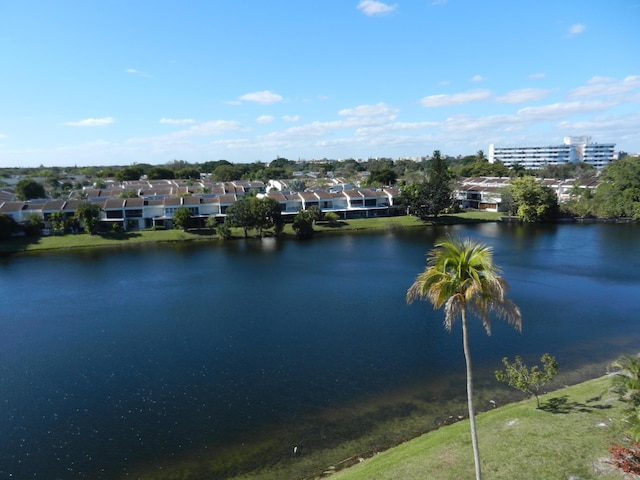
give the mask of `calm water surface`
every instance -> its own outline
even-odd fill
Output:
[[[425,255],[436,237],[446,231],[477,237],[495,248],[495,258],[511,286],[510,296],[523,310],[523,334],[496,320],[489,338],[476,321],[472,328],[472,353],[479,383],[488,382],[503,356],[520,355],[535,362],[544,351],[555,355],[564,371],[604,363],[623,353],[640,351],[640,332],[637,315],[640,304],[640,228],[635,225],[562,225],[529,227],[517,225],[490,224],[317,238],[309,242],[265,240],[234,241],[214,246],[163,247],[18,257],[0,262],[0,478],[121,478],[147,464],[155,468],[172,458],[239,441],[257,430],[296,418],[313,423],[312,412],[352,404],[417,384],[428,385],[445,377],[462,379],[465,371],[458,328],[448,335],[442,327],[443,314],[424,303],[405,305],[405,291],[424,266]],[[434,401],[445,401],[433,386]]]

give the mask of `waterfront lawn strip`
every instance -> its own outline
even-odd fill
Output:
[[[77,234],[70,234],[59,236],[35,237],[23,237],[13,238],[0,243],[0,252],[5,254],[23,252],[54,250],[61,250],[77,248],[108,247],[115,247],[149,243],[156,243],[179,242],[193,240],[212,239],[216,236],[209,230],[209,234],[185,232],[178,230],[139,230],[125,233],[111,233],[99,235]]]
[[[23,252],[70,249],[75,248],[114,247],[150,243],[158,243],[218,240],[213,230],[208,229],[194,230],[186,232],[179,230],[139,230],[121,233],[111,233],[99,235],[77,234],[70,234],[59,236],[37,237],[22,237],[14,238],[0,242],[0,254],[9,254]],[[325,222],[320,222],[314,226],[314,230],[319,233],[337,231],[341,232],[418,227],[435,224],[446,224],[497,221],[503,214],[487,212],[467,212],[459,214],[440,216],[432,222],[426,222],[412,216],[382,217],[341,221],[334,225],[330,225]],[[291,237],[296,236],[290,224],[285,224],[284,236]],[[233,228],[232,233],[232,238],[239,238],[243,237],[242,229]]]
[[[546,480],[574,478],[587,479],[620,479],[624,477],[606,462],[610,444],[623,441],[621,418],[622,405],[607,390],[610,384],[610,378],[603,377],[541,396],[542,410],[535,409],[535,399],[512,404],[478,415],[477,419],[483,478],[494,480],[521,478]],[[468,421],[462,421],[424,435],[374,456],[331,476],[333,480],[396,479],[457,479],[474,478],[474,469]]]

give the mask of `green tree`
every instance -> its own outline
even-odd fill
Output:
[[[484,160],[477,160],[471,163],[458,167],[457,174],[462,177],[490,176],[503,177],[508,177],[510,172],[508,168],[501,162],[497,161],[493,163],[489,163],[485,158]]]
[[[328,212],[324,215],[324,219],[328,224],[333,226],[338,224],[340,219],[339,215],[337,213],[333,212]]]
[[[369,176],[366,181],[366,186],[387,186],[394,185],[397,180],[397,173],[393,169],[385,167],[371,171]]]
[[[156,166],[148,170],[147,175],[147,180],[151,180],[174,179],[176,175],[173,170],[167,167]]]
[[[296,162],[286,159],[287,158],[278,157],[270,162],[268,166],[269,169],[274,169],[276,168],[291,172],[296,168]]]
[[[184,207],[180,207],[174,211],[173,216],[173,229],[181,229],[186,232],[190,228],[192,221],[192,216],[191,212],[188,208]]]
[[[80,223],[86,232],[92,235],[96,233],[100,220],[102,210],[100,206],[96,204],[88,202],[84,202],[78,206],[75,213],[75,217]]]
[[[453,191],[450,172],[446,161],[441,155],[440,150],[435,150],[429,163],[427,172],[428,176],[425,200],[426,214],[436,217],[444,210],[452,205],[453,199]]]
[[[516,215],[526,222],[538,222],[551,219],[557,215],[558,209],[557,197],[552,189],[537,182],[534,177],[528,176],[514,179],[509,188],[512,196]]]
[[[200,171],[196,168],[190,167],[180,169],[175,172],[175,177],[181,179],[193,179],[200,180]]]
[[[62,235],[66,233],[68,226],[68,222],[67,218],[66,213],[61,211],[50,213],[49,218],[50,223],[51,221],[52,231],[53,235]]]
[[[514,163],[510,168],[510,176],[513,178],[519,178],[523,177],[527,175],[527,169],[520,163]]]
[[[106,183],[103,179],[99,178],[94,182],[93,187],[93,188],[100,189],[105,189],[106,187]]]
[[[625,412],[625,420],[627,423],[629,433],[635,441],[640,440],[640,356],[633,357],[629,355],[623,355],[610,365],[615,369],[615,374],[612,378],[612,391],[617,394],[622,401],[627,403],[628,407]]]
[[[120,170],[115,173],[115,179],[120,182],[127,181],[134,181],[139,180],[144,173],[143,169],[138,166],[133,166],[129,167],[126,167]]]
[[[231,165],[224,164],[216,167],[212,172],[212,178],[214,181],[225,182],[229,182],[235,180],[241,179],[241,174],[239,170],[235,166]]]
[[[318,221],[322,218],[322,210],[316,205],[314,205],[305,210],[308,212],[308,213],[313,223],[317,222]]]
[[[218,225],[218,221],[216,217],[212,215],[213,216],[208,216],[205,222],[205,223],[208,229],[209,228],[215,230]]]
[[[445,318],[445,328],[450,331],[455,320],[460,316],[462,327],[462,339],[466,368],[468,407],[476,476],[477,480],[481,479],[481,471],[473,399],[473,379],[468,334],[467,313],[472,313],[481,320],[487,333],[491,333],[490,313],[493,312],[520,331],[521,327],[521,314],[519,308],[504,296],[509,284],[500,275],[500,268],[493,263],[493,255],[491,247],[471,239],[460,239],[447,236],[437,241],[434,247],[427,256],[427,267],[418,276],[407,292],[406,298],[408,303],[418,300],[428,300],[436,310],[444,306]]]
[[[229,226],[226,222],[225,222],[218,224],[216,227],[216,233],[219,237],[223,239],[227,239],[231,238],[231,230]]]
[[[15,189],[16,195],[18,199],[24,201],[39,198],[45,198],[46,196],[45,189],[43,185],[31,179],[24,179],[17,182]]]
[[[603,182],[596,190],[594,197],[594,203],[597,207],[597,214],[601,217],[629,217],[640,220],[640,158],[626,157],[610,163],[602,170],[601,178]]]
[[[543,386],[549,383],[558,372],[558,365],[554,357],[545,352],[540,359],[543,366],[542,371],[538,366],[528,367],[523,363],[520,356],[516,356],[514,362],[510,363],[507,357],[502,358],[502,363],[506,369],[495,371],[496,380],[505,383],[511,387],[521,391],[528,396],[535,396],[537,408],[540,409],[539,393]]]
[[[414,183],[403,185],[400,189],[400,203],[406,207],[408,214],[413,215],[423,220],[429,217],[426,204],[427,200],[428,185],[425,181],[418,183]]]
[[[251,197],[244,196],[236,201],[226,209],[225,223],[230,227],[238,227],[243,229],[245,238],[248,238],[248,230],[254,227],[254,218],[251,207]]]
[[[203,173],[212,173],[216,167],[226,165],[226,166],[230,166],[234,165],[230,162],[226,160],[220,160],[216,161],[209,161],[205,162],[200,165],[200,168]]]
[[[264,197],[262,198],[250,197],[250,207],[251,211],[253,228],[258,229],[258,234],[261,238],[265,230],[275,227],[277,229],[282,227],[281,207],[278,201],[270,197]]]
[[[312,216],[308,210],[302,210],[295,215],[293,222],[292,227],[294,231],[298,237],[304,239],[312,237],[314,233],[313,224],[313,220]]]

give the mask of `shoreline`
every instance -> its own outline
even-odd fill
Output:
[[[442,378],[442,390],[452,395],[447,401],[434,402],[420,383],[397,391],[385,392],[283,421],[259,431],[250,433],[249,440],[239,438],[233,441],[234,446],[230,446],[193,451],[171,464],[161,466],[149,464],[129,473],[150,480],[159,480],[177,477],[183,472],[196,471],[206,473],[206,479],[273,480],[292,479],[317,480],[341,472],[381,454],[385,454],[432,433],[468,421],[465,391],[447,384],[451,378]],[[475,392],[477,415],[495,411],[526,402],[536,402],[531,398],[524,399],[521,393],[496,381],[486,384]],[[557,394],[565,389],[602,378],[606,363],[588,364],[576,370],[564,372],[544,394]],[[315,431],[305,432],[303,426],[305,418],[312,418],[314,423],[324,425],[320,440]],[[340,433],[351,430],[360,434],[355,438],[340,438],[332,429]],[[369,429],[363,432],[361,424],[369,425]]]
[[[73,234],[58,236],[34,237],[15,237],[0,243],[0,257],[4,258],[31,253],[50,253],[56,251],[67,251],[85,249],[120,248],[124,247],[147,246],[153,244],[191,243],[236,241],[246,239],[239,228],[233,230],[234,235],[228,239],[222,239],[209,229],[194,229],[186,232],[179,230],[139,230],[121,233],[109,233],[101,235]],[[340,222],[339,226],[328,226],[320,224],[314,226],[314,236],[373,231],[382,231],[390,229],[421,228],[432,226],[475,223],[500,222],[500,214],[470,212],[459,214],[442,216],[432,221],[426,222],[410,216],[386,217],[379,217],[367,219],[358,219]],[[287,240],[300,240],[293,231],[291,225],[287,224],[283,233],[279,238]],[[251,234],[248,239],[256,237]],[[274,236],[268,234],[269,239]],[[313,239],[300,241],[312,241]]]

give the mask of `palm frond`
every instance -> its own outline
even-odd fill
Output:
[[[479,318],[488,334],[491,334],[491,313],[495,314],[498,318],[505,320],[519,331],[521,330],[521,314],[519,308],[504,296],[509,288],[505,279],[500,276],[501,271],[493,262],[493,248],[468,237],[461,240],[448,235],[438,240],[427,256],[425,270],[416,277],[416,281],[409,287],[406,297],[408,303],[418,300],[428,300],[436,310],[444,306],[445,320],[445,329],[450,330],[457,317],[468,308],[473,315]]]

